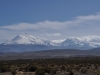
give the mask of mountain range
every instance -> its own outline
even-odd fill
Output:
[[[32,51],[39,51],[44,50],[59,49],[78,49],[85,50],[89,49],[96,48],[100,47],[100,36],[91,35],[89,36],[73,37],[69,37],[65,39],[57,40],[48,40],[46,39],[33,36],[26,33],[25,34],[19,35],[18,35],[12,39],[10,40],[8,40],[0,44],[0,52],[23,52],[27,51],[25,52]]]

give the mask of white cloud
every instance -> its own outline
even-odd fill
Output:
[[[69,36],[77,36],[92,35],[100,35],[99,32],[100,34],[100,13],[98,13],[96,14],[84,16],[78,16],[73,19],[73,20],[61,22],[57,21],[49,21],[47,20],[43,22],[39,22],[34,24],[26,23],[20,23],[11,25],[1,26],[0,27],[0,39],[7,39],[12,37],[10,36],[13,36],[17,34],[22,34],[22,32],[28,32],[30,34],[41,37],[49,39],[55,39],[62,38],[60,39],[64,38],[63,39]],[[60,37],[55,37],[55,36],[59,36]],[[46,33],[48,34],[45,34]]]
[[[47,36],[60,36],[62,34],[58,33],[54,33],[52,34],[46,33]]]
[[[67,24],[63,22],[53,21],[54,22],[50,21],[47,20],[43,22],[39,22],[35,24],[23,23],[16,24],[5,26],[0,27],[0,28],[4,29],[15,30],[31,30],[44,29],[53,29],[58,30],[63,29],[66,25],[64,24]]]
[[[44,29],[60,30],[61,30],[74,26],[80,26],[84,25],[82,26],[86,25],[84,24],[91,25],[89,24],[94,25],[94,22],[96,24],[100,23],[100,13],[97,13],[99,14],[84,16],[79,16],[74,19],[74,20],[62,22],[56,21],[49,21],[47,20],[43,22],[39,22],[34,24],[26,23],[20,23],[11,25],[5,26],[0,27],[0,28],[4,29],[15,30],[22,30],[20,31],[25,30],[31,30]]]

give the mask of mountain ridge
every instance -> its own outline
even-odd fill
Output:
[[[10,40],[3,42],[5,43],[0,44],[0,51],[15,51],[13,52],[18,51],[22,51],[20,52],[27,51],[37,51],[42,50],[57,49],[79,49],[84,50],[89,49],[96,48],[100,47],[100,36],[90,35],[92,36],[88,35],[90,36],[75,37],[69,37],[63,40],[51,40],[51,41],[46,39],[33,36],[26,33],[22,35],[18,35],[14,38]]]
[[[47,40],[42,38],[36,37],[33,36],[26,33],[22,35],[18,35],[14,38],[10,40],[6,41],[3,43],[1,43],[6,45],[9,44],[31,44],[35,45],[38,44],[42,44],[46,45],[50,42]]]

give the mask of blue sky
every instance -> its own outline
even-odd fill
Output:
[[[10,39],[19,34],[27,33],[32,35],[48,39],[52,40],[53,39],[64,39],[68,37],[92,35],[96,35],[100,36],[99,31],[100,33],[100,0],[0,0],[0,42],[2,42],[8,39]]]

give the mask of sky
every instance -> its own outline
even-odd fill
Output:
[[[44,38],[51,40],[65,39],[68,37],[75,37],[91,35],[95,35],[100,36],[100,0],[0,0],[0,42],[4,42],[5,41],[13,38],[17,35],[20,35],[26,33],[31,34],[31,35],[39,37]]]

